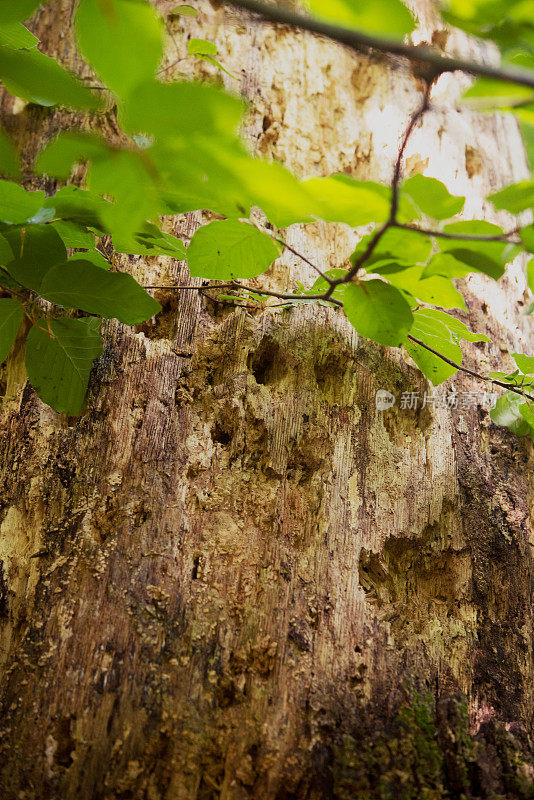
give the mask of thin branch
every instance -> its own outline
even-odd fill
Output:
[[[244,222],[254,227],[262,233],[268,236],[288,250],[294,255],[308,265],[326,281],[329,285],[335,285],[335,281],[327,276],[325,274],[321,269],[293,247],[286,242],[283,238],[269,230],[262,227],[257,223],[249,219],[245,219]]]
[[[414,342],[459,371],[463,372],[478,380],[488,383],[488,382],[520,395],[529,400],[534,401],[534,397],[519,388],[499,380],[486,377],[455,362],[415,337],[409,334],[407,338]]]
[[[396,222],[395,227],[415,232],[420,234],[449,240],[487,242],[497,242],[510,243],[510,237],[519,234],[522,228],[518,227],[502,234],[495,235],[457,234],[443,231],[427,229],[408,224],[404,224]]]
[[[395,165],[392,186],[392,193],[390,217],[390,224],[395,226],[397,216],[399,197],[400,181],[402,174],[402,162],[408,142],[416,126],[420,121],[429,107],[430,99],[431,83],[426,84],[421,104],[417,110],[413,113],[404,135],[397,157]]]
[[[155,285],[143,286],[144,289],[164,289],[180,291],[185,290],[196,290],[202,293],[208,289],[213,290],[217,290],[227,288],[235,290],[245,291],[263,295],[271,296],[276,298],[289,301],[302,300],[325,300],[342,308],[342,303],[335,299],[330,298],[326,292],[322,294],[309,295],[279,292],[265,289],[246,286],[237,282],[208,286],[204,284],[199,286],[187,285],[183,286]]]
[[[329,277],[318,267],[305,256],[303,255],[290,245],[281,237],[275,234],[268,234],[276,241],[288,250],[294,255],[310,266],[317,273],[330,285],[334,283],[333,279]]]
[[[402,142],[394,166],[390,212],[389,218],[370,240],[364,252],[355,262],[352,267],[342,278],[332,281],[326,295],[328,299],[338,284],[350,282],[356,276],[359,270],[371,256],[381,239],[388,229],[397,225],[396,217],[398,208],[399,188],[402,172],[402,161],[409,139],[418,123],[429,108],[430,84],[427,82],[421,104],[412,115],[403,136]]]
[[[456,57],[444,56],[440,50],[430,46],[417,46],[405,44],[397,39],[369,35],[362,32],[323,22],[275,5],[268,5],[257,0],[225,0],[229,5],[258,14],[268,21],[287,25],[321,35],[359,51],[367,52],[374,50],[403,57],[415,62],[429,63],[434,78],[443,73],[459,70],[475,76],[483,76],[507,82],[534,88],[534,72],[487,65]]]

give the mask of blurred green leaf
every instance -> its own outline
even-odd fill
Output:
[[[321,178],[313,178],[302,182],[301,186],[317,204],[319,217],[327,221],[345,223],[353,227],[364,225],[373,222],[385,222],[390,212],[390,198],[391,190],[387,187],[371,182],[361,182],[344,175],[336,175],[331,177]]]
[[[513,214],[517,214],[529,208],[534,207],[534,181],[521,181],[523,182],[511,185],[500,191],[489,196],[489,199],[498,210],[505,209]]]
[[[175,16],[179,16],[198,17],[198,11],[193,7],[189,5],[184,5],[177,6],[170,11],[168,15]]]
[[[111,263],[97,250],[91,250],[83,252],[76,253],[69,258],[69,263],[72,264],[78,262],[89,262],[97,267],[106,271],[111,268]],[[82,263],[81,268],[82,270],[84,268]]]
[[[398,0],[376,0],[371,4],[367,4],[354,0],[308,0],[308,5],[316,16],[329,22],[373,33],[396,35],[403,35],[412,31],[414,27],[414,19],[406,7]]]
[[[370,256],[363,265],[368,272],[373,272],[375,267],[393,262],[401,269],[407,266],[425,263],[428,259],[432,250],[432,241],[430,237],[404,228],[393,227],[386,230]],[[362,238],[351,256],[351,262],[353,266],[364,254],[375,233],[374,232]]]
[[[194,82],[181,82],[167,84],[151,81],[136,87],[126,105],[122,121],[125,127],[132,132],[150,134],[163,140],[181,137],[199,133],[205,136],[227,136],[232,138],[236,135],[245,107],[242,101],[214,87]],[[194,152],[189,144],[189,157],[194,157]]]
[[[35,169],[39,172],[61,179],[68,179],[75,164],[104,158],[110,153],[110,148],[101,137],[81,131],[61,132],[54,140],[45,147],[38,157]]]
[[[81,0],[76,16],[76,31],[81,52],[108,87],[124,98],[138,84],[154,76],[163,54],[163,27],[160,19],[150,4],[136,0]]]
[[[447,219],[461,212],[465,202],[465,198],[451,195],[445,185],[437,179],[416,174],[405,181],[401,188],[401,192],[408,195],[423,214],[438,220]]]
[[[45,195],[43,191],[28,192],[21,186],[13,182],[0,180],[0,219],[11,224],[20,224],[25,222],[35,215],[43,205],[45,199]]]
[[[72,186],[68,186],[61,189],[44,201],[44,207],[52,209],[56,218],[67,220],[89,227],[104,231],[102,219],[102,213],[107,205],[106,201],[92,193]]]
[[[43,54],[36,48],[19,50],[4,46],[0,48],[0,79],[11,94],[31,102],[45,106],[57,105],[81,109],[97,109],[100,101],[73,76],[62,67],[53,59]]]
[[[19,178],[20,174],[20,169],[18,153],[15,147],[5,132],[0,129],[0,175],[7,178]]]
[[[120,233],[113,236],[113,243],[116,251],[133,255],[155,256],[166,255],[179,260],[185,260],[186,256],[186,251],[185,247],[180,239],[169,234],[160,231],[155,226],[148,223],[144,226],[144,230],[138,232],[129,239]]]

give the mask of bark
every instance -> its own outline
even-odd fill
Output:
[[[109,322],[105,352],[94,371],[87,414],[75,420],[58,415],[38,401],[25,379],[20,346],[3,369],[0,572],[0,788],[4,800],[119,798],[156,800],[263,799],[525,798],[534,797],[532,619],[532,445],[493,425],[483,408],[376,411],[374,393],[430,390],[417,368],[397,351],[360,340],[340,312],[320,307],[252,311],[222,307],[193,292],[158,292],[164,313],[136,330]],[[179,22],[188,33],[217,41],[224,65],[241,77],[241,89],[254,103],[244,131],[258,153],[281,160],[300,175],[347,174],[388,181],[405,125],[420,99],[421,83],[407,70],[393,69],[381,58],[364,58],[331,43],[283,28],[263,27],[226,8],[202,2],[200,18]],[[425,170],[468,198],[466,215],[491,217],[483,199],[490,190],[529,174],[515,121],[455,109],[464,78],[444,75],[433,92],[433,107],[408,144],[406,171]],[[466,347],[466,363],[483,371],[497,367],[514,348],[527,352],[533,338],[521,313],[527,296],[523,262],[517,261],[497,288],[483,277],[466,280],[469,312],[461,317],[495,343]],[[358,237],[345,227],[321,223],[289,230],[288,241],[324,268],[344,263]],[[56,130],[78,123],[78,117],[19,105],[9,123],[30,161]],[[47,50],[79,69],[71,39],[69,0],[58,0],[40,13],[35,26]],[[147,284],[189,278],[183,263],[114,257]],[[258,285],[285,289],[314,275],[289,254]],[[431,9],[421,6],[421,40],[447,41]],[[195,214],[166,223],[187,240],[202,218]],[[476,56],[475,46],[455,36],[446,45]],[[112,111],[98,123],[110,137],[116,136]],[[459,391],[481,389],[461,376],[451,380]],[[215,74],[210,66],[195,64],[187,70]]]

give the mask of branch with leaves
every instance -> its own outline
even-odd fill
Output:
[[[62,133],[41,152],[34,171],[67,183],[75,165],[87,165],[85,188],[64,187],[47,197],[44,192],[26,191],[20,184],[17,153],[6,134],[0,140],[0,220],[0,357],[6,358],[25,316],[30,327],[26,340],[26,365],[29,378],[40,397],[58,411],[76,415],[83,410],[91,366],[102,350],[100,319],[112,317],[129,326],[144,322],[161,309],[146,289],[171,288],[232,293],[212,299],[261,306],[267,297],[280,299],[281,305],[320,302],[342,309],[359,335],[391,347],[404,347],[424,374],[436,385],[450,378],[457,370],[508,389],[503,402],[516,397],[515,416],[534,433],[534,419],[524,415],[531,409],[534,359],[516,354],[517,372],[482,375],[462,365],[461,341],[488,341],[486,335],[474,333],[446,310],[466,307],[454,281],[476,271],[498,281],[509,262],[521,252],[534,253],[534,228],[529,225],[508,230],[482,220],[458,220],[466,199],[452,195],[442,182],[422,175],[402,176],[407,142],[425,114],[432,111],[431,88],[437,75],[456,69],[500,81],[516,81],[518,92],[534,89],[534,75],[452,59],[430,48],[418,48],[375,34],[386,19],[393,35],[410,33],[414,19],[399,0],[380,0],[388,12],[380,19],[347,0],[338,2],[361,32],[258,2],[231,3],[262,15],[263,19],[300,27],[360,49],[374,49],[410,59],[425,90],[402,135],[389,186],[339,175],[300,181],[280,165],[253,158],[237,135],[243,112],[241,101],[216,87],[191,81],[166,82],[171,65],[162,67],[166,24],[148,2],[108,1],[113,13],[104,13],[99,0],[81,0],[75,14],[79,50],[117,103],[124,144],[119,147],[88,131],[75,130]],[[26,12],[16,3],[0,8],[0,30],[11,34],[0,56],[0,80],[25,100],[103,113],[102,99],[37,49],[37,41],[20,22]],[[372,225],[371,233],[361,237],[348,266],[324,270],[288,243],[284,230],[295,224],[306,225],[319,219],[356,228]],[[104,235],[116,252],[147,257],[165,256],[187,262],[191,276],[203,282],[179,287],[141,287],[130,275],[114,271],[98,247]],[[264,273],[287,250],[318,274],[314,285],[294,292],[257,289],[243,283]],[[160,216],[207,208],[217,219],[198,228],[186,249],[181,240],[160,230]],[[495,208],[518,214],[534,205],[534,182],[526,181],[489,197]],[[187,53],[227,72],[216,60],[215,44],[190,38]],[[250,221],[253,207],[261,208],[268,222],[264,227]],[[329,14],[326,0],[309,0],[313,12]],[[169,33],[178,54],[182,48],[173,31]],[[515,101],[522,114],[529,106]]]

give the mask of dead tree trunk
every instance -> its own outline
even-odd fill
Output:
[[[338,799],[533,798],[532,723],[532,448],[526,441],[495,427],[481,407],[375,410],[375,393],[380,387],[395,393],[430,391],[419,371],[398,352],[359,339],[340,312],[322,307],[272,308],[260,313],[212,303],[195,291],[158,293],[165,309],[153,324],[133,329],[109,323],[105,353],[94,370],[88,413],[76,420],[59,416],[39,402],[26,381],[19,351],[2,371],[0,559],[0,794],[3,800],[126,798],[151,800]],[[420,98],[420,85],[410,73],[311,36],[258,24],[221,5],[204,2],[199,19],[185,22],[187,32],[217,41],[227,68],[242,76],[241,88],[253,103],[245,134],[260,154],[281,160],[300,175],[350,174],[359,178],[389,180],[402,133]],[[455,110],[463,78],[445,75],[432,93],[433,106],[408,144],[405,171],[425,170],[468,198],[467,213],[481,217],[487,191],[527,175],[520,136],[512,120]],[[481,277],[467,280],[470,325],[491,335],[494,345],[468,346],[466,361],[482,370],[495,368],[508,351],[533,345],[517,328],[526,295],[522,264],[515,264],[497,288]],[[290,229],[287,239],[324,268],[344,263],[357,239],[348,228],[323,223]],[[78,123],[74,116],[27,107],[9,121],[29,160],[60,127]],[[74,65],[70,0],[57,0],[40,13],[35,26],[47,51]],[[183,263],[122,258],[121,265],[153,284],[188,275]],[[290,254],[263,285],[285,288],[312,275]],[[188,239],[201,217],[191,215],[168,222]],[[422,38],[430,39],[438,24],[424,8]],[[452,381],[459,391],[484,390],[459,376]],[[100,122],[114,136],[110,115]]]

